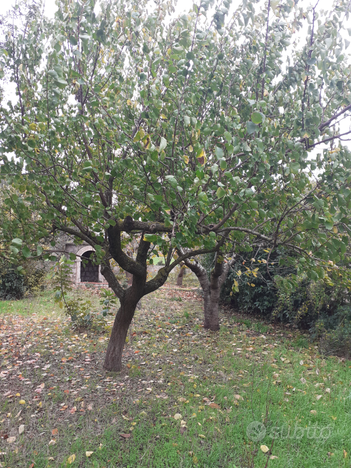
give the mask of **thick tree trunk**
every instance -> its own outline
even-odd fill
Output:
[[[120,371],[122,368],[122,355],[129,327],[134,315],[138,301],[129,299],[121,300],[121,305],[116,315],[108,345],[105,357],[104,368],[109,371]]]

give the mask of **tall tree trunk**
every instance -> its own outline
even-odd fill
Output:
[[[122,355],[129,327],[134,316],[138,300],[126,297],[126,299],[122,299],[120,307],[116,315],[106,353],[103,367],[109,371],[120,371],[122,368]]]

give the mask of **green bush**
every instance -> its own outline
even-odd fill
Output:
[[[44,288],[44,278],[46,274],[46,269],[38,263],[30,262],[29,261],[19,266],[13,265],[8,259],[2,258],[0,260],[0,300],[16,300],[21,299],[26,295],[34,295]]]
[[[55,293],[55,301],[59,303],[60,307],[64,309],[65,314],[70,317],[72,323],[72,327],[76,329],[93,329],[100,332],[105,330],[107,325],[107,316],[114,313],[113,309],[117,306],[117,297],[109,290],[104,290],[100,292],[100,303],[102,307],[101,311],[95,310],[91,301],[81,296],[78,291],[75,291],[73,297],[68,297],[68,293],[72,292],[71,271],[71,266],[72,262],[63,255],[53,268],[52,283]]]
[[[72,326],[75,329],[81,330],[86,329],[90,329],[101,332],[105,331],[107,326],[107,322],[106,320],[107,314],[102,311],[98,311],[94,310],[91,301],[78,296],[78,297],[71,299],[66,299],[64,307],[65,314],[71,318]]]
[[[343,356],[349,359],[351,358],[351,304],[346,304],[338,307],[333,315],[319,318],[316,322],[313,329],[314,334],[318,337],[319,343],[319,349],[321,353],[327,355],[331,354],[336,355]]]
[[[221,300],[225,303],[229,303],[234,309],[244,313],[266,317],[270,317],[278,299],[278,291],[274,279],[275,275],[285,276],[293,272],[293,268],[289,265],[285,265],[284,260],[285,259],[284,250],[278,249],[268,257],[268,251],[264,249],[260,249],[255,252],[244,252],[238,255],[238,260],[232,268],[222,288],[221,295]],[[233,287],[234,283],[238,285]]]
[[[24,276],[20,272],[15,269],[9,269],[3,273],[0,278],[0,300],[15,300],[22,299],[25,293],[26,289],[24,280]]]
[[[313,337],[317,337],[318,333],[316,326],[321,320],[325,323],[337,323],[338,319],[337,310],[350,300],[350,291],[343,284],[331,283],[328,277],[318,281],[313,281],[303,276],[297,279],[294,287],[289,289],[281,285],[279,286],[278,299],[277,303],[271,318],[293,324],[302,329],[309,329]]]
[[[35,265],[31,264],[25,266],[23,274],[24,278],[24,283],[26,291],[25,294],[28,295],[36,295],[45,288],[45,281],[47,273],[47,268],[39,264]]]

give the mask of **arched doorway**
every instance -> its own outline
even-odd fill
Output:
[[[91,249],[90,251],[84,252],[82,255],[82,259],[80,267],[80,281],[83,282],[99,282],[99,267],[100,266],[93,264],[91,257],[94,252]]]

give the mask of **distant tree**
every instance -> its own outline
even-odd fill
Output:
[[[13,9],[13,17],[2,22],[1,70],[6,80],[16,87],[16,98],[7,103],[2,98],[0,116],[1,174],[20,194],[19,201],[9,200],[9,205],[30,234],[30,242],[60,230],[94,247],[104,275],[120,302],[103,366],[109,370],[120,370],[125,339],[139,299],[163,285],[172,269],[191,257],[208,252],[217,252],[218,264],[227,243],[240,245],[240,249],[249,249],[257,239],[264,241],[271,251],[282,245],[299,254],[296,267],[317,278],[324,275],[324,261],[341,259],[348,243],[350,192],[350,152],[340,142],[349,131],[339,132],[339,123],[351,110],[350,71],[345,50],[349,42],[342,34],[349,15],[349,3],[342,0],[326,15],[291,0],[260,2],[243,1],[232,14],[229,1],[215,2],[208,0],[198,2],[187,15],[172,17],[172,3],[160,2],[153,8],[144,0],[75,1],[59,0],[57,13],[52,21],[44,17],[39,2],[25,3]],[[124,289],[113,273],[110,263],[112,259],[123,269],[133,275],[132,284]],[[147,279],[147,261],[157,253],[166,257],[165,264],[152,279]],[[304,23],[310,24],[306,45],[299,47],[296,42]],[[127,254],[125,248],[131,239],[138,243],[136,258]],[[14,229],[11,235],[23,238],[23,253],[28,247],[27,238]],[[185,252],[174,259],[176,248],[183,248]],[[326,147],[315,156],[315,148]],[[30,215],[30,210],[38,214],[34,220]]]

